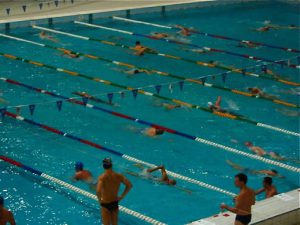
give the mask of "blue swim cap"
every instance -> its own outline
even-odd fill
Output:
[[[84,165],[83,164],[82,162],[76,162],[75,165],[75,169],[78,170],[83,170]]]

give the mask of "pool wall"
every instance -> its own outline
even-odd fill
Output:
[[[92,22],[93,19],[106,18],[113,16],[124,16],[128,18],[130,17],[130,15],[147,13],[156,12],[161,12],[162,15],[166,14],[169,11],[180,9],[195,8],[210,7],[223,5],[234,4],[244,2],[259,1],[257,0],[192,0],[190,1],[178,1],[175,3],[168,3],[168,0],[164,3],[141,4],[140,6],[129,7],[115,7],[113,4],[111,8],[100,9],[98,10],[91,9],[91,10],[75,12],[75,11],[71,14],[68,12],[53,15],[49,17],[50,13],[46,11],[44,15],[36,14],[36,16],[34,12],[30,14],[24,14],[24,17],[20,18],[16,18],[8,16],[0,17],[0,30],[4,30],[8,31],[15,28],[22,27],[27,27],[33,25],[49,25],[68,22],[76,20],[81,21],[87,21]]]

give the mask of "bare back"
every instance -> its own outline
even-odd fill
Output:
[[[101,186],[101,202],[104,203],[108,203],[116,201],[118,197],[118,193],[119,191],[120,185],[123,181],[125,179],[123,175],[111,171],[103,174],[99,177],[99,182],[98,182]]]

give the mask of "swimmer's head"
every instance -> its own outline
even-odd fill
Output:
[[[0,206],[3,206],[4,204],[4,199],[1,195],[0,197]]]
[[[112,160],[110,158],[107,158],[103,159],[103,168],[106,169],[111,169],[112,167]]]
[[[212,102],[208,102],[208,106],[213,106],[213,103]]]
[[[246,145],[244,146],[251,147],[253,146],[252,142],[245,142],[244,144]]]
[[[134,74],[138,74],[140,71],[137,69],[135,69],[134,72]]]
[[[175,182],[177,181],[173,179],[169,179],[167,182],[168,186],[169,185],[175,186],[177,182]]]
[[[81,162],[76,162],[75,165],[75,170],[78,171],[82,171],[83,170],[84,164]]]
[[[264,187],[272,185],[272,184],[273,181],[271,177],[264,177],[263,182]]]
[[[135,41],[137,42],[134,44],[139,45],[141,44],[140,41]]]
[[[278,174],[278,171],[274,169],[270,170],[276,175]]]
[[[165,132],[164,131],[163,129],[156,128],[156,132],[155,130],[156,135],[161,135]]]
[[[250,87],[249,89],[248,87],[248,91],[252,91],[254,89]]]

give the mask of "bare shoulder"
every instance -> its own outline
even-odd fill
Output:
[[[103,181],[104,177],[105,179],[105,174],[101,174],[98,178],[99,181]]]

